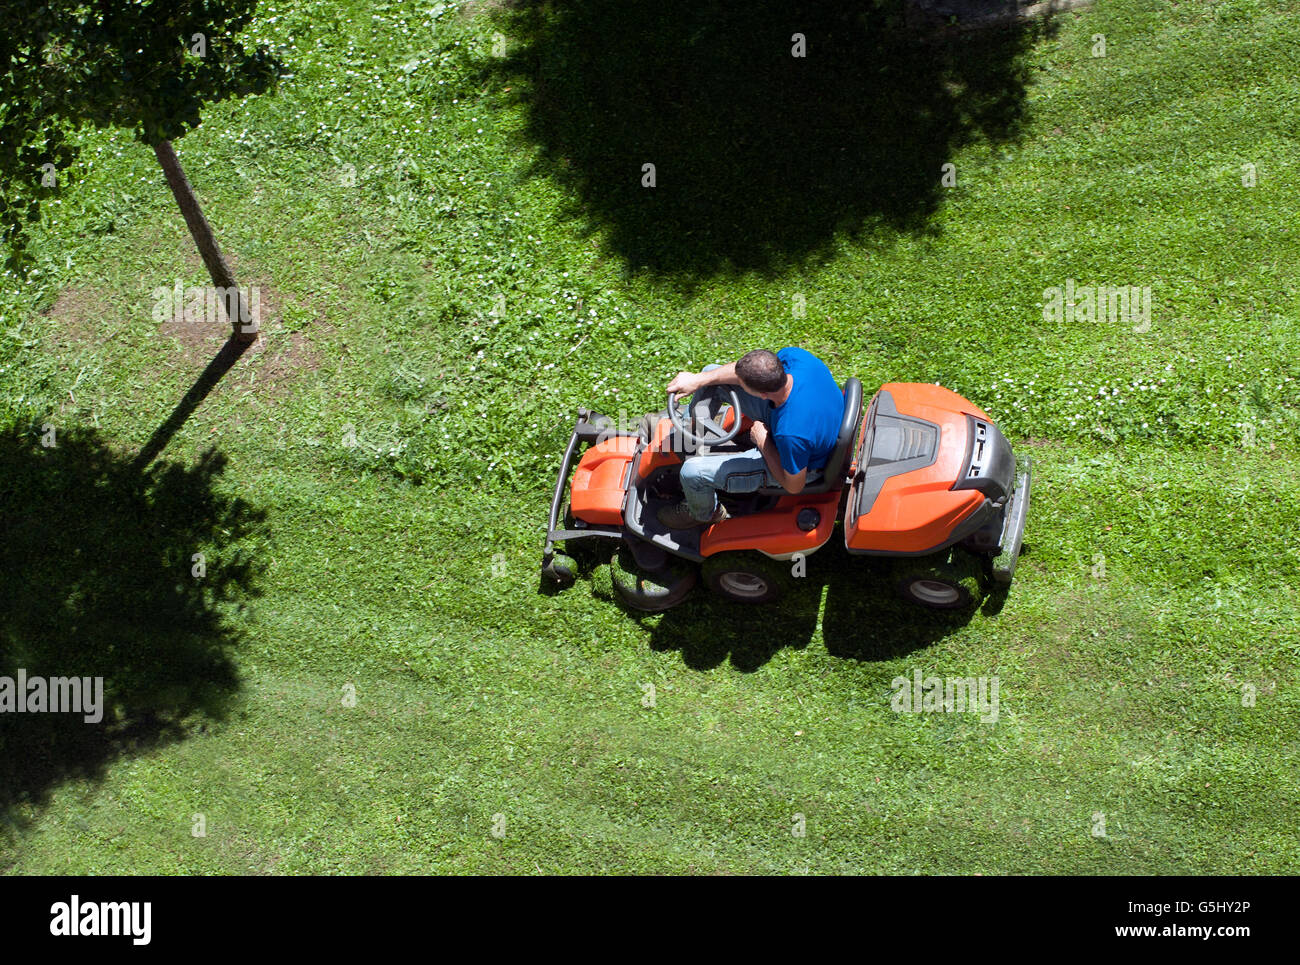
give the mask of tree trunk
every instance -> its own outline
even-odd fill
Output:
[[[248,344],[256,340],[260,321],[251,316],[244,294],[238,287],[208,222],[170,142],[163,140],[153,147],[171,189],[214,284],[217,289],[218,301],[225,305],[232,324],[232,341]]]

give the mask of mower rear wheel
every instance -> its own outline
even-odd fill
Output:
[[[726,552],[713,555],[704,561],[701,568],[705,582],[713,592],[733,601],[747,603],[768,603],[780,598],[784,593],[791,577],[788,563],[770,558],[756,552]]]
[[[697,569],[687,561],[672,557],[660,568],[649,572],[638,567],[629,547],[622,546],[609,562],[613,589],[618,598],[629,608],[645,612],[662,612],[682,602],[697,582]]]
[[[982,569],[979,559],[963,549],[954,549],[940,556],[908,560],[901,565],[895,581],[896,590],[904,598],[914,603],[934,609],[961,610],[975,606],[983,596]]]

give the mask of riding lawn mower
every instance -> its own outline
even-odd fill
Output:
[[[574,583],[581,548],[602,547],[611,557],[614,590],[628,607],[654,613],[684,601],[701,576],[712,591],[737,602],[764,603],[777,599],[807,557],[829,542],[839,521],[847,554],[897,558],[892,581],[901,596],[925,607],[953,610],[975,607],[989,585],[1010,585],[1021,549],[1029,503],[1031,473],[1028,457],[1019,458],[987,414],[954,392],[934,384],[887,383],[878,390],[864,413],[861,381],[850,377],[843,387],[844,410],[835,446],[823,470],[796,495],[768,485],[747,493],[717,493],[729,515],[720,522],[682,530],[667,529],[658,519],[659,507],[675,505],[683,496],[679,476],[683,461],[695,454],[738,452],[752,447],[735,386],[696,394],[690,403],[669,392],[666,410],[645,416],[636,430],[615,428],[612,419],[581,408],[559,468],[550,511],[542,567],[543,579],[560,588]]]

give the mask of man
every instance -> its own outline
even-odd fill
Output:
[[[812,475],[824,467],[836,443],[844,406],[844,396],[825,363],[806,350],[791,346],[775,352],[754,349],[733,364],[708,366],[700,373],[679,372],[667,390],[689,395],[714,386],[739,385],[742,413],[754,421],[749,434],[755,448],[735,453],[699,455],[686,458],[680,473],[685,498],[675,506],[660,509],[658,520],[669,529],[684,529],[722,521],[728,514],[715,495],[719,490],[734,493],[750,493],[764,486],[779,486],[792,495],[802,491]]]

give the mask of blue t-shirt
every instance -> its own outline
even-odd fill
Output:
[[[844,411],[844,395],[825,363],[808,351],[795,347],[786,347],[776,353],[787,373],[794,377],[790,395],[782,405],[771,409],[770,433],[778,450],[782,467],[788,473],[794,475],[802,471],[823,468],[835,446]]]

